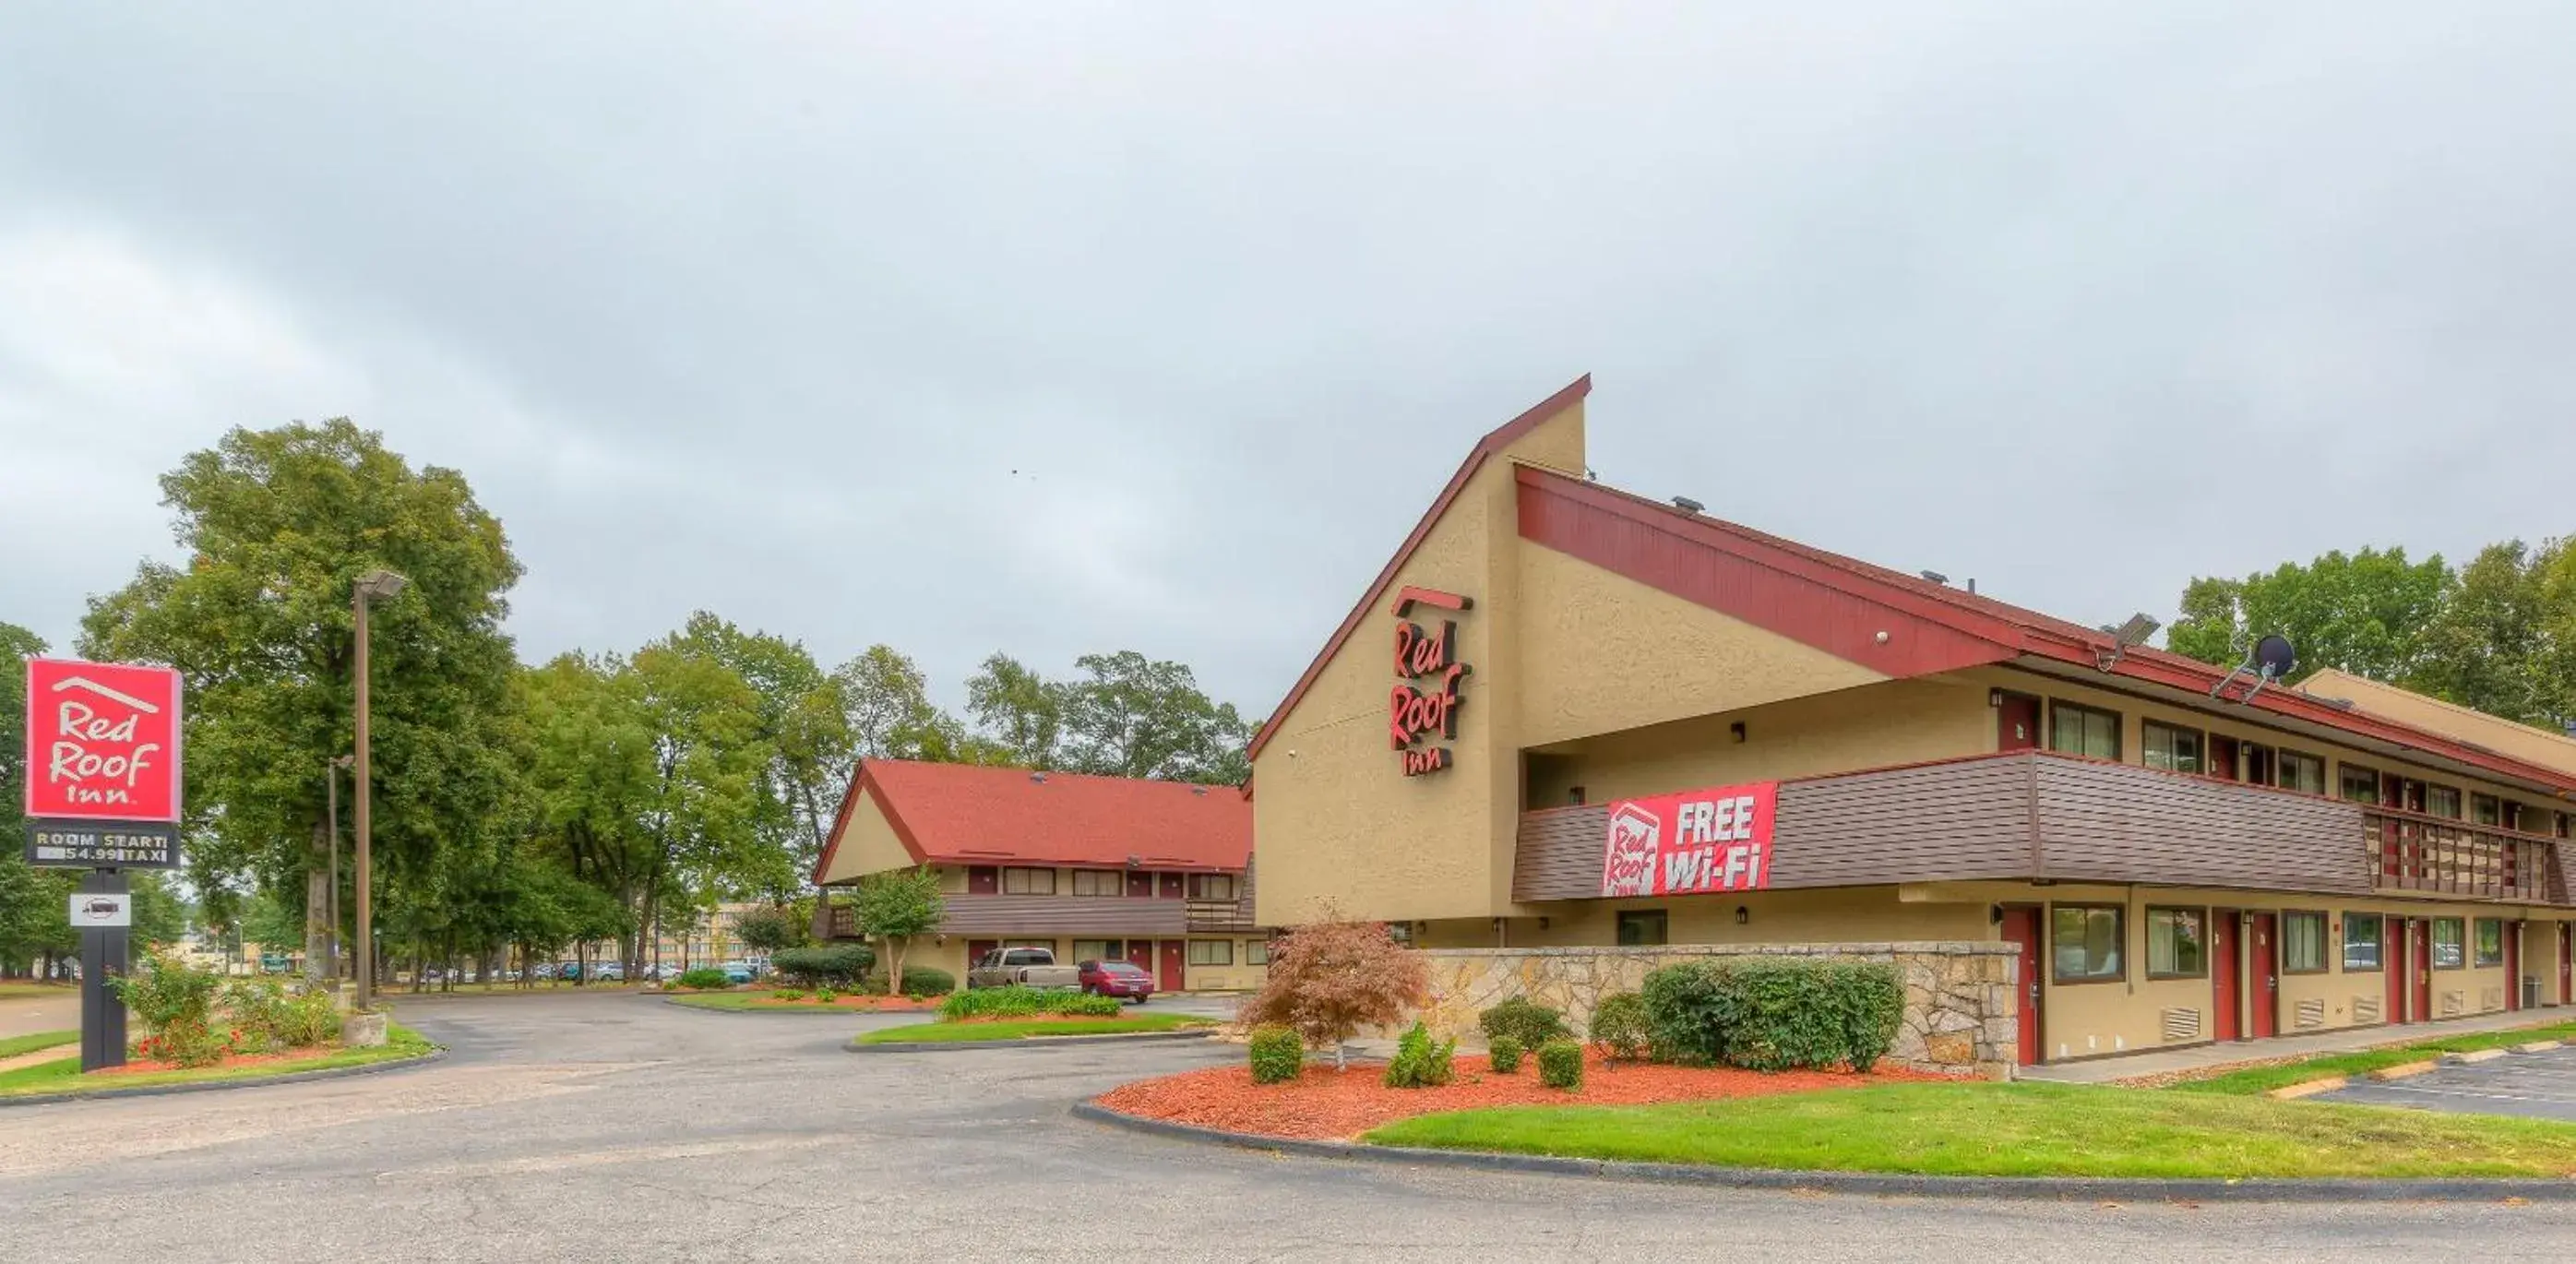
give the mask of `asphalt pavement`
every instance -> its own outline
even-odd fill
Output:
[[[2576,1046],[2566,1046],[2537,1053],[2509,1053],[2500,1058],[2471,1064],[2446,1064],[2421,1074],[2389,1082],[2357,1081],[2344,1089],[2316,1096],[2313,1100],[2402,1107],[2445,1112],[2498,1114],[2576,1122]]]
[[[1710,1189],[1294,1159],[1135,1135],[1069,1119],[1068,1104],[1126,1080],[1241,1056],[1237,1047],[1163,1043],[855,1056],[840,1047],[854,1031],[907,1018],[832,1019],[687,1010],[631,993],[405,999],[398,1017],[455,1050],[444,1062],[380,1076],[227,1092],[7,1109],[0,1122],[0,1261],[624,1261],[1375,1258],[1955,1260],[2559,1257],[2576,1246],[2576,1205],[2174,1205],[1908,1199]]]

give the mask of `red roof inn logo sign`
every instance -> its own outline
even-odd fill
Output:
[[[1767,887],[1777,798],[1777,782],[1762,782],[1614,802],[1610,807],[1600,892],[1603,897],[1634,897],[1756,890]]]
[[[29,660],[25,812],[29,819],[29,861],[41,865],[92,867],[175,867],[180,800],[181,683],[177,672],[164,668],[40,659]]]
[[[1397,682],[1391,690],[1389,703],[1390,745],[1398,754],[1403,775],[1414,776],[1443,770],[1451,766],[1451,750],[1430,742],[1455,738],[1458,711],[1463,701],[1458,686],[1470,667],[1456,660],[1456,621],[1443,620],[1436,634],[1407,618],[1417,604],[1459,612],[1473,608],[1470,598],[1412,586],[1401,589],[1392,611],[1399,621],[1394,638],[1394,670]]]

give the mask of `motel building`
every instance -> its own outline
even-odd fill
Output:
[[[1255,989],[1266,975],[1266,935],[1256,932],[1252,913],[1250,808],[1238,788],[1011,768],[865,759],[846,793],[815,875],[827,898],[818,905],[817,936],[837,940],[860,939],[846,900],[831,896],[871,874],[926,865],[939,873],[946,913],[937,931],[910,944],[905,964],[948,970],[963,986],[968,965],[996,947],[1044,947],[1065,965],[1088,959],[1132,960],[1153,974],[1158,992]]]
[[[2571,1001],[2571,899],[2563,853],[2576,800],[2576,742],[2368,683],[2322,676],[2303,691],[2185,659],[1950,585],[1823,551],[1587,477],[1585,378],[1479,441],[1254,739],[1252,808],[1262,862],[1256,922],[1285,927],[1333,914],[1388,921],[1422,948],[1975,941],[2017,949],[2018,1060],[2028,1063],[2375,1025],[2408,1024]]]

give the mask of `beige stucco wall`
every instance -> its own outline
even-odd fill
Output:
[[[2363,712],[2463,741],[2472,742],[2517,759],[2576,775],[2576,740],[2330,668],[2315,673],[2295,688],[2316,697],[2348,700]]]
[[[1258,989],[1266,978],[1266,966],[1248,964],[1248,949],[1265,941],[1258,935],[1217,936],[1190,935],[1188,941],[1226,941],[1232,946],[1232,966],[1184,966],[1185,988],[1194,991],[1248,991]],[[966,955],[967,936],[950,935],[943,937],[923,937],[913,944],[906,959],[909,966],[932,966],[952,973],[962,984],[969,965]],[[989,937],[1007,942],[1036,944],[1050,947],[1064,963],[1072,964],[1072,949],[1077,937],[1086,940],[1100,937],[1056,934],[1042,929]],[[1159,961],[1148,966],[1160,983]]]
[[[915,863],[871,794],[861,794],[836,838],[830,866],[820,879],[823,884],[842,882],[867,874],[908,867]]]

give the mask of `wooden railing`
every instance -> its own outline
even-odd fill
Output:
[[[1190,899],[1186,903],[1187,928],[1194,932],[1216,932],[1245,931],[1253,928],[1253,921],[1241,902],[1233,899],[1221,900]]]
[[[2365,838],[2375,888],[2418,891],[2511,902],[2549,902],[2563,893],[2563,878],[2558,873],[2554,839],[2393,809],[2364,807]]]

